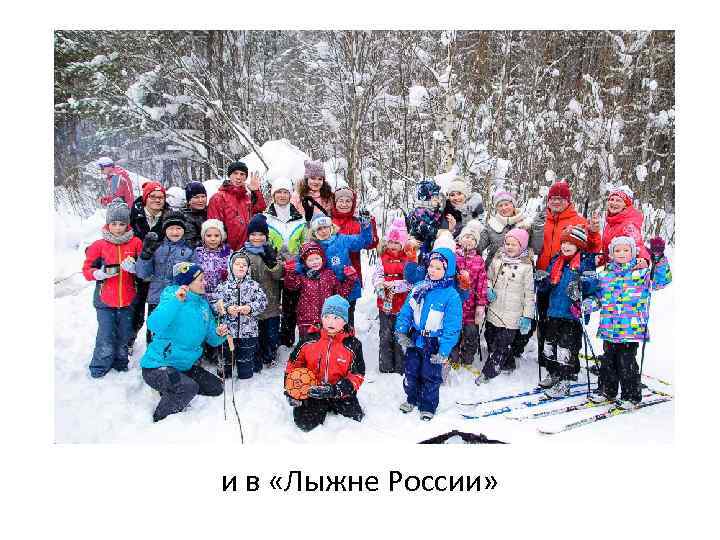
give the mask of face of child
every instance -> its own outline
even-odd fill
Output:
[[[439,280],[443,278],[445,274],[445,270],[442,263],[437,260],[431,260],[428,266],[427,272],[428,276],[431,280],[435,281]]]
[[[289,191],[285,189],[278,189],[273,195],[273,200],[276,205],[283,207],[289,204],[290,199],[291,195]]]
[[[333,314],[328,314],[323,316],[322,317],[322,326],[327,332],[330,336],[335,335],[344,329],[345,323],[344,319]]]
[[[611,195],[608,200],[608,212],[611,214],[615,214],[621,212],[626,206],[625,201],[620,197],[616,195]]]
[[[613,257],[614,261],[620,264],[629,263],[632,259],[632,249],[630,245],[626,244],[619,244],[614,247],[613,252]]]
[[[170,241],[175,242],[179,241],[183,237],[184,233],[184,229],[181,227],[176,225],[172,225],[166,228],[166,236]]]
[[[245,258],[241,257],[235,259],[232,265],[232,271],[235,278],[242,280],[246,276],[248,269],[248,263]]]
[[[347,213],[351,211],[352,207],[352,199],[349,197],[343,196],[335,199],[335,206],[337,210],[343,213]]]
[[[194,279],[188,287],[190,291],[201,295],[205,293],[205,285],[206,287],[204,273],[202,273]]]
[[[312,254],[306,258],[305,263],[307,267],[313,270],[319,270],[322,266],[322,257],[316,254]]]
[[[521,246],[519,242],[514,237],[510,236],[506,236],[504,240],[504,249],[506,254],[510,257],[516,257],[520,254],[521,250]]]
[[[207,204],[207,196],[204,194],[197,194],[192,197],[188,202],[189,207],[194,210],[202,210],[206,208]]]
[[[475,239],[472,235],[467,234],[460,237],[460,243],[463,248],[467,250],[471,250],[477,248],[477,243]]]
[[[502,201],[497,204],[496,208],[498,213],[501,217],[510,217],[514,215],[515,211],[515,207],[511,201]]]
[[[221,232],[217,229],[213,228],[209,228],[205,233],[204,240],[206,246],[210,249],[217,249],[220,245],[222,241]]]
[[[326,226],[322,227],[319,227],[316,232],[315,235],[317,239],[322,240],[327,240],[331,235],[332,231],[332,227]]]
[[[248,235],[248,239],[252,245],[258,247],[264,245],[266,242],[266,237],[263,233],[259,232],[254,232]]]
[[[439,207],[441,203],[441,199],[440,199],[439,195],[433,195],[430,200],[431,205],[434,207]]]
[[[128,224],[121,221],[114,221],[108,224],[108,229],[110,233],[114,236],[120,236],[124,234],[127,230]]]
[[[247,173],[239,170],[235,170],[229,177],[230,184],[236,187],[244,186],[247,178]]]
[[[578,248],[573,243],[569,242],[562,242],[560,247],[561,249],[561,253],[565,256],[571,256],[578,252]]]
[[[324,178],[320,176],[310,176],[307,180],[308,189],[313,192],[319,192],[324,182]]]
[[[386,246],[387,250],[391,252],[398,252],[403,249],[402,248],[402,244],[398,242],[390,240],[391,241],[387,241]]]
[[[448,194],[449,201],[455,206],[458,206],[464,204],[466,200],[466,197],[464,193],[457,191],[453,191]]]

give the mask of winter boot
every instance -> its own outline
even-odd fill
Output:
[[[406,401],[402,403],[399,407],[399,408],[402,412],[406,414],[414,410],[415,406]]]
[[[420,419],[423,421],[431,421],[434,416],[434,414],[430,412],[422,411],[420,413]]]
[[[629,400],[621,399],[617,401],[617,406],[622,409],[627,410],[631,410],[635,409],[640,402],[641,401],[633,401]]]
[[[550,373],[544,378],[538,384],[540,388],[545,388],[545,389],[553,387],[561,378],[557,375]]]
[[[550,398],[558,398],[567,396],[570,392],[570,383],[565,380],[558,380],[553,386],[545,390],[545,395]]]
[[[588,401],[595,403],[602,403],[607,401],[611,401],[599,388],[590,393],[588,397]]]

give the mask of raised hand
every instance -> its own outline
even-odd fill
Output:
[[[247,183],[248,189],[251,191],[256,191],[260,190],[261,184],[260,176],[257,171],[253,171],[248,178]]]

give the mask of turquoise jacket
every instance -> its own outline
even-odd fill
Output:
[[[202,355],[204,341],[213,346],[220,346],[227,338],[218,336],[216,332],[217,325],[208,302],[203,296],[188,291],[185,301],[178,300],[175,294],[179,287],[175,284],[165,288],[160,295],[160,302],[147,319],[147,327],[155,334],[140,362],[141,368],[173,367],[180,371],[188,371]]]

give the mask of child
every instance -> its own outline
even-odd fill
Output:
[[[257,360],[258,338],[258,318],[267,306],[267,297],[258,283],[250,277],[250,256],[243,250],[233,252],[228,261],[228,279],[218,287],[219,300],[216,307],[228,327],[228,334],[234,341],[234,356],[237,369],[237,378],[242,379],[248,379],[261,370],[262,364]],[[224,373],[225,378],[232,376],[232,368],[230,352],[223,345]]]
[[[141,254],[137,264],[137,276],[146,281],[150,281],[150,285],[147,299],[148,307],[148,316],[158,304],[162,290],[172,282],[173,277],[172,270],[174,265],[180,262],[188,262],[192,260],[195,251],[183,240],[186,225],[182,214],[177,212],[168,212],[163,219],[162,230],[165,238],[160,242],[156,233],[151,232],[147,233],[144,240]],[[151,342],[152,338],[151,331],[147,329],[147,343]]]
[[[303,367],[311,370],[315,375],[318,384],[309,388],[308,398],[301,401],[286,395],[289,403],[292,407],[295,424],[303,431],[310,431],[324,422],[327,412],[331,411],[360,422],[364,415],[356,395],[364,379],[365,368],[361,343],[347,325],[349,318],[349,303],[342,296],[334,295],[325,300],[322,307],[322,329],[314,328],[303,338],[291,354],[285,371],[286,375],[295,368]]]
[[[465,271],[468,273],[469,283],[468,289],[469,293],[463,304],[463,316],[461,337],[451,356],[453,361],[467,366],[472,365],[475,353],[479,350],[479,328],[485,318],[485,308],[487,304],[487,278],[484,259],[476,250],[479,241],[482,224],[478,221],[472,220],[463,228],[458,237],[459,245],[455,252],[458,273]]]
[[[297,191],[292,198],[292,203],[299,212],[303,213],[305,220],[309,223],[317,214],[330,216],[334,207],[334,202],[332,190],[330,186],[326,180],[324,166],[321,161],[312,161],[304,160],[305,173],[303,178],[297,184]]]
[[[672,278],[669,265],[664,253],[665,243],[659,236],[650,240],[651,268],[634,269],[637,263],[638,252],[635,239],[627,236],[617,236],[610,242],[608,251],[611,261],[594,279],[586,279],[594,296],[583,301],[583,311],[589,312],[600,307],[600,321],[597,334],[603,341],[603,352],[598,389],[590,395],[590,400],[597,402],[616,399],[619,384],[621,388],[620,406],[625,409],[631,409],[641,402],[641,383],[636,358],[639,343],[649,340],[648,326],[650,291],[661,289],[671,283]]]
[[[547,388],[546,395],[553,398],[568,395],[570,390],[570,381],[574,372],[573,365],[576,361],[581,347],[583,327],[579,319],[581,298],[580,280],[585,272],[595,273],[595,255],[584,252],[587,246],[587,232],[582,223],[565,228],[561,236],[560,252],[549,262],[550,273],[538,271],[538,293],[549,294],[549,307],[543,353],[547,362],[548,377],[539,382],[542,388]]]
[[[266,217],[262,214],[255,214],[248,224],[249,239],[245,244],[244,250],[249,256],[251,267],[251,277],[259,283],[267,298],[267,308],[258,316],[259,334],[259,349],[255,359],[256,371],[260,371],[263,365],[268,366],[276,366],[279,341],[280,311],[280,303],[281,285],[284,272],[284,265],[276,250],[268,241],[269,230]]]
[[[396,330],[396,339],[405,352],[405,371],[404,384],[407,400],[399,406],[402,413],[408,413],[418,406],[421,420],[429,421],[433,418],[439,399],[439,387],[442,382],[443,365],[448,362],[448,358],[459,337],[462,324],[462,302],[455,286],[456,261],[453,252],[446,248],[437,248],[431,252],[428,263],[427,278],[416,285],[408,296],[397,317]]]
[[[98,329],[93,356],[89,366],[90,373],[93,378],[102,377],[112,369],[123,371],[128,370],[128,349],[127,344],[132,335],[132,310],[130,306],[136,294],[134,277],[136,261],[142,248],[142,243],[129,228],[130,216],[130,207],[119,198],[108,205],[106,216],[106,224],[102,229],[102,239],[96,241],[87,248],[85,261],[83,267],[83,274],[88,281],[97,280],[93,301],[97,313]]]
[[[443,218],[441,209],[445,206],[445,200],[440,191],[440,187],[433,180],[422,180],[418,186],[416,207],[408,218],[407,226],[413,243],[418,250],[418,262],[423,263],[431,251]]]
[[[381,373],[396,373],[403,374],[403,351],[394,338],[394,330],[397,316],[407,296],[410,286],[403,278],[404,268],[407,262],[407,254],[403,251],[408,238],[404,217],[394,219],[386,235],[384,248],[381,253],[379,262],[374,273],[372,281],[377,295],[377,304],[379,312],[379,369]]]
[[[480,220],[484,212],[481,195],[478,193],[471,194],[471,186],[463,177],[457,177],[446,186],[447,200],[443,213],[444,218],[442,227],[447,228],[452,232],[454,237],[458,237],[465,225],[472,220]]]
[[[527,334],[530,330],[535,308],[535,301],[532,252],[528,248],[529,233],[524,229],[516,228],[506,233],[503,247],[497,252],[488,269],[488,283],[487,298],[489,302],[487,309],[485,336],[488,347],[488,358],[481,373],[474,382],[478,385],[487,382],[497,376],[500,370],[508,372],[514,369],[514,357],[512,353],[512,343],[518,331],[522,334]]]
[[[312,327],[320,324],[322,306],[325,300],[335,294],[339,294],[347,298],[354,285],[357,275],[352,266],[345,266],[344,271],[344,281],[340,281],[332,270],[326,266],[326,256],[321,246],[316,241],[305,242],[301,247],[299,256],[301,264],[298,271],[294,258],[285,263],[285,287],[291,290],[300,290],[297,311],[297,318],[300,337],[307,335]]]

